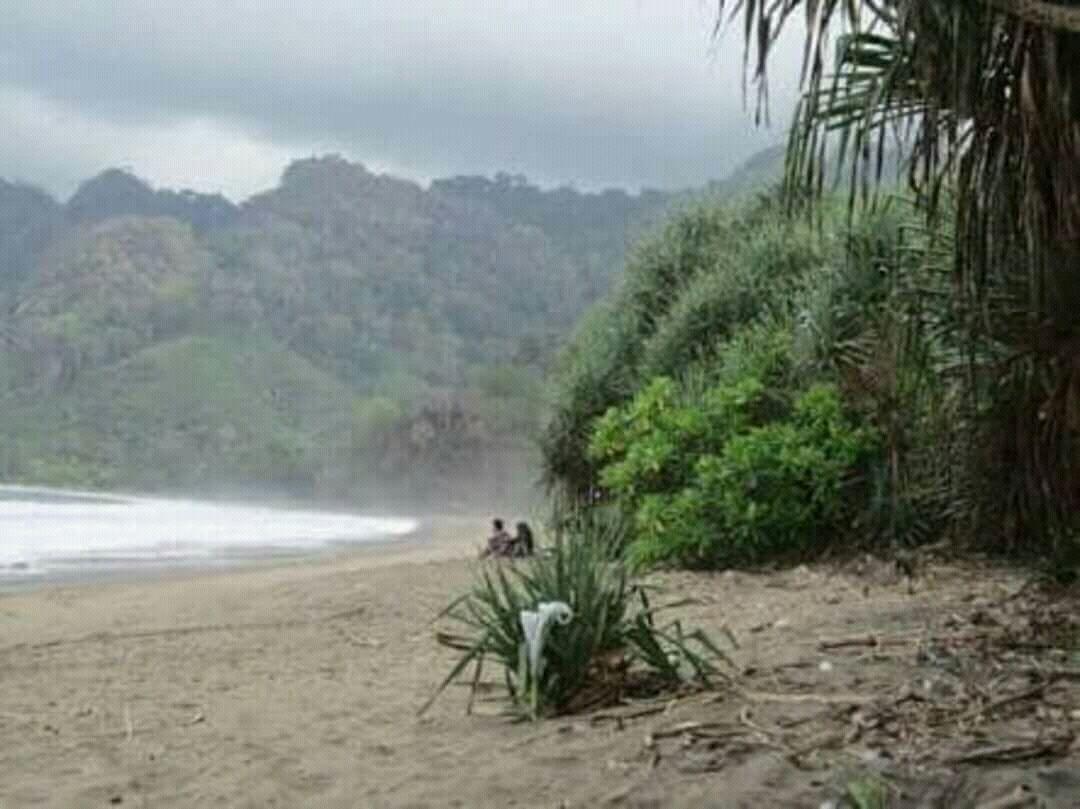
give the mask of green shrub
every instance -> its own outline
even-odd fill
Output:
[[[690,365],[682,376],[683,387],[704,389],[718,385],[731,385],[748,378],[757,379],[770,391],[787,391],[799,383],[800,369],[793,355],[793,331],[790,319],[782,314],[761,318],[747,325],[712,349],[707,359]]]
[[[637,325],[638,337],[643,338],[652,332],[657,321],[675,301],[686,286],[701,273],[712,269],[728,244],[737,242],[740,229],[740,220],[725,207],[705,204],[697,204],[689,207],[671,220],[658,236],[639,245],[628,261],[626,283],[620,294],[624,309],[630,309]]]
[[[853,426],[834,387],[816,385],[797,398],[787,416],[771,420],[764,415],[768,401],[762,384],[751,377],[733,385],[715,387],[691,405],[680,403],[674,382],[661,377],[625,408],[613,410],[598,422],[591,447],[592,455],[603,463],[600,482],[633,517],[633,538],[628,549],[631,564],[642,567],[663,563],[703,566],[754,563],[772,556],[803,552],[819,545],[822,536],[837,526],[844,502],[844,483],[875,446],[872,431]]]
[[[421,712],[425,711],[450,683],[472,664],[474,694],[485,662],[492,659],[503,671],[511,713],[520,718],[538,719],[543,716],[576,711],[613,702],[636,689],[654,690],[675,687],[691,679],[706,683],[723,672],[717,665],[728,660],[703,631],[685,633],[677,620],[662,626],[655,620],[660,608],[651,606],[645,587],[631,579],[618,551],[622,540],[617,531],[600,528],[617,524],[589,520],[567,523],[570,527],[554,547],[530,561],[509,566],[499,563],[482,567],[473,590],[449,605],[442,615],[465,627],[463,633],[440,632],[438,642],[462,653],[456,664]],[[551,627],[536,678],[527,662],[525,633],[521,621],[522,610],[535,610],[540,603],[562,601],[574,611],[571,622]]]
[[[590,456],[603,465],[600,475],[600,484],[625,502],[633,503],[649,492],[673,490],[684,485],[693,468],[684,461],[707,452],[723,443],[727,437],[747,429],[764,400],[764,388],[756,379],[747,379],[735,385],[710,388],[691,404],[682,401],[679,387],[669,378],[661,377],[655,380],[625,407],[612,409],[596,423],[589,449]]]
[[[641,369],[642,378],[679,372],[688,364],[700,358],[719,342],[771,309],[782,309],[793,283],[798,279],[812,273],[827,260],[831,240],[806,225],[770,219],[753,229],[741,229],[738,235],[723,244],[710,264],[683,287],[677,300],[662,314],[654,333],[644,342]]]
[[[767,200],[735,210],[713,204],[699,204],[677,215],[662,231],[639,246],[628,261],[624,283],[606,303],[594,310],[570,342],[556,374],[556,394],[552,414],[541,440],[544,478],[550,490],[560,489],[580,497],[597,484],[597,469],[586,454],[593,420],[630,400],[657,375],[681,375],[690,365],[707,365],[726,340],[765,317],[782,316],[788,309],[788,291],[798,280],[824,265],[842,261],[843,243],[829,232],[787,218]]]
[[[577,368],[602,367],[605,373],[559,379],[579,394],[558,400],[543,451],[549,483],[588,482],[575,488],[592,496],[599,487],[632,522],[632,559],[639,564],[733,564],[807,550],[843,528],[849,540],[880,546],[929,542],[960,523],[979,524],[992,501],[976,502],[988,465],[970,459],[975,424],[988,420],[988,396],[963,393],[983,374],[977,364],[1003,360],[964,350],[966,324],[951,308],[951,252],[912,225],[912,211],[899,199],[850,219],[843,200],[828,201],[814,211],[815,224],[785,217],[765,204],[735,212],[709,238],[694,240],[693,262],[676,265],[655,258],[674,254],[672,245],[653,244],[631,268],[625,288],[606,305],[608,318],[600,341],[572,343]],[[826,381],[837,409],[830,417],[836,429],[822,436],[796,411],[801,394]],[[738,427],[724,428],[723,408],[713,397],[753,384],[760,393],[744,407]],[[834,488],[857,468],[859,485],[836,496]],[[686,222],[665,232],[677,241],[696,231]],[[558,464],[550,464],[549,447],[559,447]],[[833,507],[842,500],[849,506],[842,516]]]

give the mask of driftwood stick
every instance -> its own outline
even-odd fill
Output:
[[[968,714],[967,718],[974,718],[982,716],[987,716],[1002,708],[1021,701],[1028,699],[1042,696],[1045,692],[1047,684],[1043,683],[1032,688],[1016,693],[1005,696],[995,700],[984,706],[972,709]]]
[[[948,764],[961,764],[1015,762],[1060,753],[1062,749],[1062,740],[1042,740],[1005,743],[981,747],[967,752],[945,757],[944,762]]]
[[[910,634],[887,636],[868,634],[835,639],[827,639],[818,642],[819,650],[826,651],[848,648],[873,648],[881,646],[895,646],[926,641],[935,643],[966,642],[980,640],[989,636],[987,632],[945,634],[941,635],[930,635],[920,632],[914,632]]]
[[[623,712],[607,712],[594,714],[589,717],[589,722],[594,724],[606,721],[624,722],[624,721],[667,712],[669,705],[666,703],[662,705],[656,705]]]
[[[800,694],[789,694],[749,691],[739,689],[738,694],[748,701],[761,703],[766,702],[794,704],[849,705],[859,705],[872,703],[874,698],[867,696],[855,694],[820,694],[816,693]]]

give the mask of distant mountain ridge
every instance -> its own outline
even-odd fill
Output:
[[[469,431],[473,455],[485,446],[523,447],[539,398],[536,380],[580,315],[619,279],[628,246],[697,192],[544,190],[517,175],[447,178],[422,186],[334,156],[297,160],[284,171],[279,185],[235,205],[221,195],[157,189],[124,170],[110,169],[83,183],[65,205],[29,186],[0,181],[0,480],[166,486],[252,477],[271,464],[282,482],[348,490],[358,465],[379,463],[358,453],[394,453],[399,470],[443,452],[441,468],[450,470],[464,445],[438,438],[441,401]],[[315,407],[304,391],[320,391],[324,406]],[[723,183],[709,185],[709,194],[723,193]]]
[[[198,231],[204,231],[214,227],[224,227],[234,222],[239,213],[239,208],[220,194],[204,194],[192,191],[153,190],[149,184],[132,174],[120,169],[109,169],[80,185],[64,208],[70,220],[77,223],[94,223],[121,216],[171,217],[188,224]]]
[[[0,178],[0,289],[23,281],[32,271],[41,254],[58,234],[63,225],[63,210],[61,205],[44,192],[31,186],[7,182]]]

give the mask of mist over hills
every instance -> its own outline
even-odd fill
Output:
[[[278,186],[236,204],[219,195],[156,189],[128,172],[112,168],[87,181],[65,204],[32,187],[0,180],[0,479],[81,485],[190,488],[270,480],[290,491],[343,498],[393,478],[430,497],[455,497],[447,482],[517,486],[508,468],[530,452],[528,439],[543,405],[542,373],[581,314],[620,278],[627,247],[693,193],[581,193],[570,188],[543,190],[520,176],[457,177],[434,181],[428,188],[331,156],[296,161],[286,169]],[[778,163],[762,159],[749,170],[765,180],[778,174]],[[744,171],[732,193],[755,187]],[[724,195],[724,183],[713,183],[707,193]]]

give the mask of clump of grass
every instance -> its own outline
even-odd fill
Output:
[[[438,642],[461,653],[454,667],[421,711],[425,711],[451,682],[473,665],[472,693],[474,697],[485,662],[491,661],[502,669],[510,712],[521,719],[533,719],[613,704],[626,695],[675,689],[690,683],[708,685],[717,677],[727,678],[734,667],[727,655],[701,630],[686,632],[678,620],[661,623],[657,614],[687,601],[657,606],[650,603],[649,588],[631,578],[621,557],[622,539],[618,525],[585,520],[563,530],[556,545],[532,560],[510,566],[499,564],[482,567],[472,590],[450,604],[439,617],[450,619],[463,628],[458,632],[438,632]],[[550,627],[538,667],[529,666],[521,612],[535,609],[542,602],[565,602],[574,613],[570,623]]]
[[[890,801],[890,792],[889,785],[884,781],[875,777],[865,777],[851,780],[847,786],[845,798],[857,809],[888,809]]]

